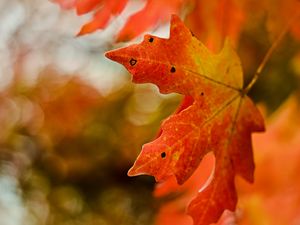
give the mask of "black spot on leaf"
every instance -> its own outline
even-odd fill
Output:
[[[165,158],[166,157],[166,153],[164,152],[161,153],[161,158]]]
[[[137,60],[132,58],[131,58],[129,62],[131,66],[134,66],[137,62]]]

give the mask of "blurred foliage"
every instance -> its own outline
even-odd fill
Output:
[[[1,164],[9,165],[2,173],[10,173],[13,169],[23,193],[24,202],[27,206],[32,220],[39,224],[151,224],[157,203],[152,198],[153,179],[144,177],[137,179],[129,178],[126,174],[142,144],[150,140],[155,134],[161,119],[171,112],[178,101],[176,97],[165,99],[154,92],[152,87],[147,85],[135,88],[131,85],[126,85],[120,90],[108,96],[103,97],[98,91],[85,83],[77,77],[66,78],[51,71],[45,71],[40,76],[35,86],[31,88],[23,86],[17,78],[1,99],[2,114],[1,124],[4,124],[1,137]],[[145,98],[149,98],[145,104]]]
[[[0,225],[7,225],[61,225],[77,224],[114,225],[145,225],[154,223],[156,214],[164,200],[158,200],[152,197],[154,182],[153,178],[147,177],[128,178],[126,174],[144,143],[151,141],[156,134],[161,120],[172,113],[180,101],[180,96],[174,95],[166,96],[160,95],[152,85],[132,85],[128,80],[128,75],[122,70],[107,69],[112,65],[101,59],[104,50],[112,47],[109,35],[103,31],[102,35],[75,39],[73,35],[77,29],[73,17],[68,14],[65,18],[51,2],[44,3],[34,0],[14,0],[0,3],[1,18],[0,27],[0,56],[1,60],[0,87]],[[249,10],[248,14],[233,26],[241,26],[233,32],[215,29],[215,16],[201,18],[199,10],[209,10],[203,14],[209,15],[214,6],[203,8],[203,1],[194,0],[192,5],[182,9],[182,14],[187,14],[187,23],[192,29],[196,27],[195,34],[214,49],[218,49],[219,43],[212,45],[215,41],[222,42],[224,32],[233,38],[243,65],[246,83],[250,80],[277,33],[278,27],[270,30],[272,23],[263,8],[273,1],[261,1],[265,4],[251,4],[247,0],[237,7],[244,14]],[[295,26],[276,50],[250,94],[253,98],[265,108],[268,116],[273,113],[292,92],[299,91],[300,65],[300,45]],[[284,9],[279,16],[283,20],[277,23],[280,28],[286,25],[288,10]],[[283,1],[278,1],[270,11],[273,19]],[[214,42],[208,39],[214,36]]]

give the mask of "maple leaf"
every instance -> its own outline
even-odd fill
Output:
[[[192,225],[192,219],[185,212],[185,208],[194,197],[198,193],[199,187],[203,187],[208,181],[211,176],[214,166],[214,157],[212,153],[208,153],[203,159],[198,167],[190,178],[182,185],[178,185],[174,176],[171,177],[164,181],[159,183],[155,186],[154,195],[157,199],[158,198],[166,197],[166,199],[171,198],[171,201],[165,201],[160,208],[157,214],[156,218],[155,225],[163,225],[167,224],[178,225]],[[177,198],[172,198],[173,195]]]
[[[154,176],[158,182],[165,180],[169,177],[175,175],[178,184],[183,184],[194,172],[205,155],[212,151],[216,159],[213,178],[210,184],[198,194],[188,207],[188,214],[192,216],[196,225],[209,224],[217,221],[225,209],[235,211],[237,199],[234,181],[236,174],[240,175],[249,182],[253,182],[254,165],[251,141],[251,133],[255,131],[264,131],[263,119],[252,101],[246,96],[246,92],[243,88],[243,76],[239,58],[227,40],[220,54],[213,55],[202,43],[197,40],[176,15],[171,18],[170,39],[165,39],[146,35],[142,43],[111,51],[106,53],[107,57],[124,65],[131,74],[135,83],[153,83],[157,85],[161,93],[168,93],[175,92],[186,96],[182,107],[162,123],[160,135],[153,141],[144,145],[141,152],[133,166],[127,173],[131,176],[146,174]]]
[[[128,1],[129,0],[112,0],[108,1],[96,0],[90,0],[88,1],[77,1],[77,2],[76,6],[78,15],[79,15],[87,13],[91,11],[98,6],[100,8],[96,10],[96,11],[91,21],[87,23],[83,26],[78,34],[79,36],[82,35],[86,34],[91,33],[99,29],[102,29],[106,27],[111,17],[117,15],[121,12],[122,12],[126,5]]]
[[[200,164],[191,177],[182,185],[178,185],[175,178],[173,176],[167,179],[166,181],[159,183],[155,186],[154,195],[156,198],[160,198],[165,197],[165,199],[171,199],[164,202],[161,207],[160,207],[156,217],[155,225],[163,225],[167,224],[178,225],[192,225],[192,220],[185,212],[185,206],[189,204],[189,203],[199,191],[199,187],[205,188],[206,184],[208,184],[210,180],[214,165],[215,160],[213,154],[209,152],[202,160]],[[235,224],[235,213],[229,211],[225,211],[221,217],[215,225],[231,225]]]
[[[141,34],[148,29],[152,27],[160,22],[161,23],[165,22],[169,19],[169,15],[170,15],[179,11],[183,3],[188,0],[148,0],[144,8],[139,11],[131,16],[127,21],[124,26],[118,34],[116,38],[117,42],[130,40],[136,37]]]
[[[242,10],[241,6],[244,2],[232,0],[212,0],[208,2],[199,0],[194,0],[194,7],[192,11],[187,16],[186,22],[195,35],[202,40],[204,40],[206,45],[211,49],[217,50],[220,49],[225,37],[229,36],[235,45],[238,41],[241,29],[244,22],[246,10]]]
[[[170,14],[178,12],[185,1],[189,0],[147,0],[145,6],[139,11],[130,16],[128,20],[118,34],[116,38],[117,42],[130,40],[136,37],[142,33],[146,30],[154,26],[159,22],[165,22],[168,18]],[[77,14],[81,15],[92,12],[93,16],[91,20],[82,26],[81,30],[79,31],[78,36],[88,34],[96,31],[102,29],[106,28],[111,18],[121,13],[124,9],[128,2],[128,0],[53,0],[57,3],[64,9],[76,8]]]
[[[300,182],[299,178],[300,168],[300,121],[299,114],[300,108],[299,93],[296,92],[289,97],[283,105],[268,118],[266,124],[268,132],[253,136],[253,143],[257,153],[255,158],[256,166],[256,179],[255,184],[250,187],[240,181],[239,190],[241,194],[239,205],[243,208],[242,218],[240,224],[244,225],[269,224],[275,225],[284,224],[297,224],[300,220]]]

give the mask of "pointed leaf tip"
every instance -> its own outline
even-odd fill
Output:
[[[132,167],[128,170],[127,175],[131,177],[136,176],[137,176],[137,174],[134,169],[133,167]]]
[[[111,60],[122,64],[122,62],[126,61],[126,56],[122,56],[125,54],[122,54],[123,52],[122,48],[117,49],[113,50],[112,50],[105,53],[105,57]]]
[[[149,174],[147,173],[146,173],[143,171],[144,163],[140,163],[139,160],[136,160],[134,164],[129,170],[128,173],[127,171],[128,176],[136,176],[144,174]]]
[[[105,57],[111,60],[119,63],[124,65],[124,63],[125,63],[127,59],[126,57],[122,55],[122,49],[114,49],[116,50],[112,50],[105,53]]]
[[[105,57],[111,60],[113,60],[114,57],[113,54],[114,56],[113,51],[109,51],[105,53]]]
[[[141,171],[139,171],[140,168],[135,166],[134,164],[129,170],[128,169],[127,175],[131,177],[142,175],[149,175],[148,173]]]

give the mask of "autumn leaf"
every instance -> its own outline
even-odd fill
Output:
[[[199,0],[193,0],[194,5],[193,10],[188,14],[186,20],[185,20],[188,25],[188,27],[192,29],[194,34],[199,38],[211,49],[217,50],[221,49],[223,42],[226,37],[230,37],[234,45],[238,42],[240,34],[245,18],[246,10],[242,10],[242,6],[243,2],[235,0],[212,0],[208,2]]]
[[[148,29],[160,23],[164,23],[169,19],[169,15],[179,12],[180,9],[183,3],[188,0],[148,0],[144,8],[139,11],[131,16],[127,21],[124,26],[118,34],[116,38],[117,42],[130,40],[136,37],[144,32]]]
[[[216,55],[212,54],[201,42],[194,37],[177,16],[173,16],[171,21],[170,38],[166,39],[146,35],[142,43],[119,49],[106,53],[107,57],[124,65],[132,75],[134,83],[153,83],[157,85],[161,93],[178,93],[185,96],[183,107],[164,121],[161,126],[161,131],[159,137],[153,141],[144,145],[142,150],[135,163],[128,173],[131,176],[146,174],[154,176],[159,183],[174,175],[179,185],[183,184],[193,173],[197,168],[203,157],[209,152],[213,152],[216,158],[213,179],[204,190],[200,191],[188,207],[188,214],[192,216],[195,224],[199,225],[212,223],[217,221],[225,209],[234,211],[236,206],[237,198],[234,181],[236,175],[240,175],[249,182],[253,182],[254,165],[251,141],[251,133],[264,130],[263,120],[259,112],[250,99],[246,96],[246,92],[243,88],[243,78],[241,65],[238,57],[227,40],[221,52]]]
[[[179,12],[184,2],[189,0],[147,0],[145,6],[140,10],[129,17],[129,18],[117,35],[116,40],[117,42],[130,40],[136,37],[148,29],[155,26],[160,22],[166,22],[170,14]],[[93,17],[90,21],[83,25],[78,34],[79,36],[91,33],[101,29],[105,29],[108,25],[110,20],[122,12],[127,4],[129,0],[53,0],[57,3],[64,9],[75,8],[78,15],[81,15],[89,13],[93,13]]]
[[[113,16],[118,15],[125,7],[127,3],[127,0],[117,0],[103,1],[100,0],[96,1],[87,1],[85,2],[81,1],[77,1],[77,2],[76,6],[78,15],[86,13],[90,11],[97,6],[101,8],[97,9],[91,21],[87,23],[83,26],[78,34],[79,36],[82,35],[86,34],[91,33],[99,29],[103,29],[107,26],[109,21],[112,15]]]
[[[266,124],[268,132],[253,136],[253,143],[257,153],[255,154],[256,170],[256,180],[254,185],[249,186],[240,182],[239,189],[241,196],[239,204],[243,211],[240,225],[251,225],[270,224],[274,225],[287,224],[297,224],[300,220],[300,182],[299,178],[300,168],[300,120],[299,115],[300,109],[299,92],[293,94],[283,103],[279,109],[268,118]]]
[[[214,157],[212,153],[208,153],[203,159],[198,167],[190,178],[182,185],[178,185],[174,176],[171,177],[162,182],[158,183],[157,184],[154,191],[154,197],[162,199],[169,199],[164,201],[162,205],[159,209],[158,213],[156,217],[155,225],[163,225],[167,224],[178,225],[191,225],[192,221],[191,217],[186,214],[186,207],[193,198],[197,195],[199,188],[206,184],[208,182],[214,167]]]
[[[185,206],[196,196],[199,191],[199,187],[205,188],[206,184],[210,184],[209,183],[214,166],[214,162],[215,160],[213,154],[209,152],[203,159],[198,167],[190,178],[182,185],[178,185],[175,178],[173,176],[169,178],[165,181],[159,183],[155,186],[154,195],[156,198],[160,198],[163,203],[158,212],[156,218],[155,225],[163,225],[167,224],[178,225],[192,225],[193,223],[191,217],[186,214]],[[235,224],[236,220],[235,213],[230,211],[226,210],[218,221],[215,225],[231,225]]]
[[[277,36],[280,32],[282,28],[283,27],[290,23],[293,17],[297,18],[293,22],[289,27],[291,35],[292,36],[297,40],[299,41],[300,39],[300,19],[299,21],[300,13],[300,2],[297,0],[286,0],[284,1],[283,0],[276,2],[278,3],[274,5],[272,1],[265,1],[265,2],[264,6],[268,16],[267,18],[266,25],[269,32],[272,37],[273,38]]]

